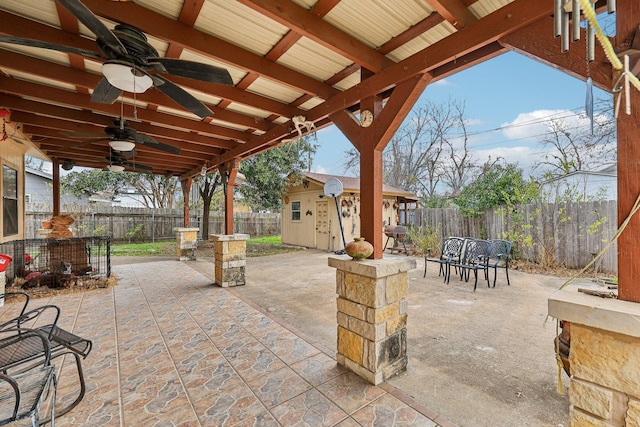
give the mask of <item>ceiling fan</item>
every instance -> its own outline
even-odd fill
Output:
[[[103,77],[94,90],[91,98],[94,102],[111,104],[121,95],[122,91],[141,93],[153,86],[178,103],[201,118],[213,115],[212,111],[203,103],[186,91],[158,73],[173,75],[208,82],[227,85],[234,84],[227,69],[202,63],[185,60],[159,57],[156,49],[148,43],[146,36],[135,27],[124,24],[117,24],[113,30],[108,29],[80,0],[56,0],[96,35],[96,42],[103,55],[99,55],[94,52],[54,43],[0,34],[0,42],[56,50],[97,59],[106,59],[102,67]]]
[[[150,166],[127,160],[131,158],[136,154],[131,152],[127,154],[116,151],[111,148],[109,156],[104,157],[109,163],[105,168],[105,170],[116,172],[121,172],[127,169],[135,172],[146,173],[151,173],[154,169]]]
[[[105,129],[106,138],[103,134],[98,133],[84,132],[62,132],[63,135],[72,138],[89,138],[89,140],[68,146],[65,148],[72,148],[95,142],[108,141],[111,148],[119,152],[129,152],[135,148],[135,144],[138,144],[173,154],[180,154],[181,148],[160,142],[150,136],[138,133],[133,128],[129,127],[127,121],[122,117],[114,119],[114,126],[107,126]]]

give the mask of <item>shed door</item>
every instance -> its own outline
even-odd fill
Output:
[[[321,200],[316,202],[315,228],[316,232],[316,248],[321,249],[325,249],[330,250],[329,227],[329,218],[328,205],[329,205],[327,200]]]

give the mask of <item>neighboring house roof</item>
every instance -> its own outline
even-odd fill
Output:
[[[593,176],[617,178],[617,164],[613,163],[605,166],[598,170],[584,170],[574,171],[567,174],[549,179],[544,183],[547,183],[564,180],[571,177],[576,176]]]
[[[25,167],[25,173],[30,173],[28,174],[36,175],[49,180],[52,180],[52,174],[27,167]]]
[[[351,177],[332,175],[323,174],[311,172],[303,172],[303,175],[308,179],[322,186],[330,179],[333,178],[340,180],[342,183],[345,191],[355,191],[360,192],[360,178],[356,177]],[[417,200],[416,195],[412,193],[396,187],[387,184],[383,184],[383,194],[403,197],[407,199]]]

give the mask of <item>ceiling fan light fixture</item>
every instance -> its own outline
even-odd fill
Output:
[[[111,165],[107,165],[106,168],[108,171],[115,172],[123,172],[125,168],[123,167],[125,166],[109,164]]]
[[[125,140],[110,140],[109,143],[110,147],[115,150],[121,152],[125,152],[132,151],[135,147],[135,143]]]
[[[128,65],[115,62],[111,62],[107,61],[102,66],[102,73],[112,86],[127,92],[138,93],[143,93],[153,85],[152,79],[147,75],[137,70],[133,67]]]

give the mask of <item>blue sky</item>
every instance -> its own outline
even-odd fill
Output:
[[[478,133],[470,138],[470,148],[482,162],[490,155],[494,158],[499,155],[511,163],[517,163],[526,170],[544,152],[534,136],[544,133],[545,128],[543,124],[513,126],[557,114],[586,126],[589,122],[578,116],[585,113],[586,83],[546,65],[514,52],[509,52],[428,86],[416,105],[426,102],[448,102],[449,97],[465,103],[466,116],[469,120],[468,133]],[[313,161],[312,170],[317,172],[351,176],[357,175],[358,171],[344,171],[342,156],[352,146],[335,126],[320,130],[317,135],[320,146]],[[605,99],[610,100],[612,96],[594,87],[594,100]],[[499,131],[488,132],[488,130],[505,127]]]

